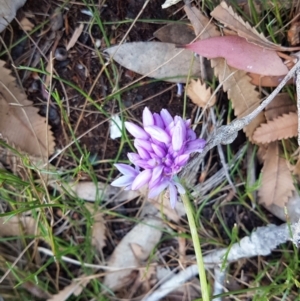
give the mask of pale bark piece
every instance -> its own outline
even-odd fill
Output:
[[[266,106],[265,112],[265,116],[268,121],[270,121],[284,114],[288,114],[291,112],[296,112],[297,108],[294,101],[293,101],[288,93],[279,93],[267,107]]]
[[[231,99],[234,110],[235,115],[239,118],[247,115],[260,105],[260,94],[250,82],[250,79],[247,75],[245,71],[237,70],[228,66],[224,59],[214,59],[212,62],[212,66],[214,69],[215,74],[223,84],[223,90],[228,93],[229,100]],[[264,113],[260,112],[257,117],[253,119],[251,123],[243,129],[246,135],[250,141],[253,141],[252,136],[255,130],[260,124],[265,122]]]
[[[295,190],[291,173],[287,165],[286,159],[282,155],[280,151],[280,147],[278,142],[273,142],[268,145],[268,149],[265,158],[264,165],[262,171],[262,179],[261,186],[258,192],[259,202],[267,206],[274,204],[280,207],[285,206],[289,199],[293,194]]]
[[[85,203],[85,207],[92,213],[92,218],[94,222],[92,226],[92,244],[97,250],[101,252],[102,250],[106,245],[106,223],[102,213],[99,206],[95,207],[95,205],[90,203]]]
[[[0,32],[2,32],[11,21],[15,18],[17,10],[25,4],[26,0],[0,0]]]
[[[220,37],[215,37],[195,42],[184,46],[185,49],[191,50],[209,59],[216,58],[225,58],[229,66],[236,68],[236,69],[268,76],[280,76],[288,73],[288,69],[275,51],[262,48],[262,47],[250,43],[244,38],[237,36],[224,36]]]
[[[9,70],[4,67],[5,62],[0,61],[0,124],[0,134],[3,138],[7,139],[9,143],[14,145],[19,149],[27,153],[32,156],[40,157],[44,159],[54,152],[55,145],[53,135],[49,127],[46,123],[46,119],[38,114],[38,109],[33,106],[31,101],[27,100],[26,96],[17,85]]]
[[[0,217],[0,237],[18,237],[18,236],[22,237],[25,235],[34,235],[36,230],[36,226],[37,226],[35,219],[29,216],[14,216],[10,218],[6,217]]]
[[[188,76],[200,76],[200,68],[198,59],[194,57],[193,53],[187,50],[178,49],[175,45],[170,43],[150,42],[133,42],[115,46],[106,49],[106,52],[117,62],[124,67],[137,73],[170,82],[174,82],[178,83],[181,82],[185,83]]]
[[[283,47],[280,45],[275,44],[271,42],[261,33],[260,33],[247,22],[246,22],[239,16],[234,12],[232,8],[227,5],[225,1],[223,1],[211,12],[211,16],[232,30],[236,32],[241,37],[245,38],[249,42],[260,46],[264,48],[279,51],[290,51],[293,49],[288,47]]]
[[[210,87],[208,87],[204,82],[203,84],[199,78],[197,81],[192,79],[186,89],[187,91],[187,95],[191,98],[192,102],[198,106],[203,108],[208,107],[210,107],[214,105],[216,101],[216,96],[212,96],[212,92]]]
[[[132,244],[138,244],[143,250],[144,261],[146,260],[153,251],[153,249],[159,241],[161,237],[162,233],[161,228],[163,227],[163,223],[160,219],[152,217],[152,218],[149,217],[144,219],[138,224],[128,233],[124,237],[115,249],[107,265],[110,267],[121,269],[119,271],[109,272],[105,277],[104,281],[104,285],[114,291],[126,286],[130,282],[132,281],[129,276],[134,269],[140,267],[140,259],[136,257],[132,249]]]
[[[153,36],[161,41],[161,42],[179,44],[187,44],[194,40],[196,36],[195,35],[192,26],[189,24],[175,23],[171,23],[169,24],[164,26],[159,29],[155,32],[154,32]]]
[[[272,142],[277,140],[286,139],[297,136],[298,132],[298,117],[296,112],[291,112],[293,113],[285,114],[273,120],[263,124],[254,131],[253,137],[253,141],[258,144],[264,144]]]

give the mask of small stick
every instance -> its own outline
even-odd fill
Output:
[[[296,72],[296,84],[297,100],[297,104],[298,120],[298,144],[300,147],[300,68],[298,68]]]

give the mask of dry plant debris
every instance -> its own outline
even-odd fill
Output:
[[[0,134],[2,138],[7,139],[10,144],[14,145],[19,149],[27,154],[45,159],[54,152],[55,143],[54,142],[54,138],[49,126],[46,122],[46,119],[39,115],[37,108],[33,107],[32,102],[27,100],[26,96],[17,85],[15,80],[12,76],[10,71],[4,67],[5,63],[6,62],[0,61],[0,93]]]

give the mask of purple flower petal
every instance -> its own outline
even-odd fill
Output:
[[[171,208],[174,209],[176,205],[177,199],[177,190],[174,184],[173,183],[169,183],[169,188],[168,186],[169,190],[170,200]]]
[[[157,184],[153,185],[153,187],[149,187],[150,189],[149,194],[148,192],[148,197],[150,198],[154,198],[160,194],[168,185],[170,183],[169,179],[163,179],[162,181]]]
[[[128,153],[127,156],[131,163],[136,164],[135,162],[141,159],[141,158],[138,154],[134,153]]]
[[[148,183],[152,176],[152,170],[148,169],[142,171],[134,180],[132,184],[132,190],[136,190],[143,186],[147,183]]]
[[[154,118],[151,112],[148,108],[149,107],[145,107],[143,111],[143,124],[144,128],[146,126],[150,126],[154,125]]]
[[[141,147],[148,151],[149,152],[153,152],[152,146],[150,142],[146,140],[141,139],[137,139],[137,137],[134,141],[134,145],[137,149],[137,147]]]
[[[203,139],[197,139],[192,141],[188,143],[187,143],[185,151],[185,153],[189,153],[188,154],[195,152],[202,152],[206,144],[206,141]]]
[[[146,160],[140,159],[142,160],[138,160],[134,163],[139,167],[140,167],[144,169],[152,169],[152,168],[148,163]]]
[[[146,160],[150,159],[150,155],[149,152],[148,152],[142,147],[136,146],[136,148],[138,152],[139,156],[140,154],[141,159],[145,159]]]
[[[172,137],[172,142],[173,150],[175,151],[179,151],[182,147],[185,141],[186,137],[186,128],[183,120],[182,119],[178,119],[180,120],[177,120]]]
[[[155,125],[163,129],[165,128],[164,123],[160,115],[156,113],[153,114],[154,120],[154,125]]]
[[[144,129],[139,126],[138,126],[133,123],[129,122],[125,122],[125,126],[129,133],[136,138],[148,140],[146,139],[149,139],[149,135],[144,131]]]
[[[197,138],[196,134],[192,129],[188,129],[187,132],[187,139],[188,141],[195,140]]]
[[[171,139],[169,135],[162,129],[157,126],[148,126],[150,127],[145,127],[145,131],[153,138],[157,140],[166,144],[170,143]]]
[[[149,181],[149,186],[152,187],[160,181],[162,177],[162,173],[164,168],[163,165],[160,165],[153,168],[152,176],[150,182]]]
[[[161,158],[165,157],[167,153],[167,152],[164,147],[162,147],[156,144],[152,143],[151,145],[153,150],[155,154]]]
[[[165,125],[166,128],[173,120],[172,116],[170,114],[166,109],[162,109],[160,113],[160,115]]]
[[[190,155],[188,154],[184,154],[182,155],[181,155],[175,158],[174,163],[175,165],[180,166],[184,166],[187,162],[189,159]]]
[[[185,188],[178,182],[174,182],[175,187],[176,186],[179,193],[180,194],[185,194],[186,192]]]
[[[123,164],[119,163],[121,164],[114,164],[114,165],[123,175],[127,176],[136,177],[139,172],[135,169],[129,165]]]
[[[135,177],[123,176],[121,176],[121,177],[115,180],[111,183],[111,186],[120,187],[122,187],[132,185],[132,184],[134,181]]]

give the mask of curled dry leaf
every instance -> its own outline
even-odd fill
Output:
[[[203,108],[208,106],[209,107],[213,106],[216,102],[216,98],[215,94],[212,98],[212,95],[211,88],[206,86],[206,84],[202,83],[200,79],[196,80],[191,80],[191,81],[187,87],[187,95],[191,98],[192,102],[196,104],[198,106]]]
[[[258,193],[259,198],[259,202],[268,207],[273,204],[282,207],[286,204],[291,196],[292,196],[295,189],[292,176],[288,167],[285,159],[282,155],[280,151],[279,143],[277,141],[269,144],[266,154],[264,157],[264,164],[262,172],[262,181]]]
[[[106,49],[106,52],[118,63],[128,69],[140,74],[170,82],[185,82],[188,75],[199,77],[200,73],[200,67],[198,61],[189,50],[176,49],[175,44],[155,42],[134,42],[115,46]]]
[[[54,150],[55,145],[53,136],[49,126],[46,123],[46,119],[38,114],[38,109],[33,107],[31,101],[27,100],[26,96],[17,85],[15,79],[11,76],[10,71],[4,67],[5,62],[0,61],[0,124],[0,134],[2,137],[7,139],[10,144],[13,144],[22,151],[26,152],[30,155],[44,158],[47,158]]]
[[[115,249],[108,263],[109,267],[120,269],[119,271],[110,272],[105,276],[104,285],[115,291],[127,285],[132,281],[129,277],[134,268],[138,268],[141,264],[140,263],[141,259],[136,257],[132,248],[133,244],[138,245],[143,249],[143,260],[147,259],[160,239],[163,232],[159,228],[163,228],[163,222],[157,218],[145,218],[128,233],[124,237]]]
[[[288,69],[284,64],[275,51],[261,48],[262,47],[250,43],[245,39],[238,36],[223,36],[221,37],[215,37],[195,42],[184,46],[185,49],[191,50],[209,59],[216,58],[225,58],[229,66],[236,68],[236,69],[268,76],[279,76],[287,74]]]
[[[258,144],[262,143],[263,144],[272,142],[277,140],[286,139],[297,136],[298,132],[298,117],[296,112],[291,112],[293,113],[286,114],[266,123],[262,125],[256,129],[253,135],[253,141]]]
[[[85,206],[92,215],[92,218],[94,222],[92,226],[92,245],[95,246],[98,251],[101,251],[106,245],[106,234],[105,236],[106,228],[106,223],[103,217],[103,213],[101,211],[99,206],[95,207],[95,204],[85,203]]]
[[[87,285],[90,282],[91,278],[86,276],[83,276],[79,278],[73,280],[71,284],[67,286],[63,289],[57,294],[54,295],[49,299],[46,301],[66,301],[71,295],[78,296],[80,295],[82,291]]]
[[[228,27],[232,30],[236,32],[241,37],[245,38],[249,42],[260,46],[267,49],[279,51],[292,51],[294,48],[284,47],[280,46],[271,42],[261,33],[260,33],[247,22],[246,22],[239,16],[234,12],[232,8],[227,5],[225,1],[223,1],[211,12],[211,16]]]

